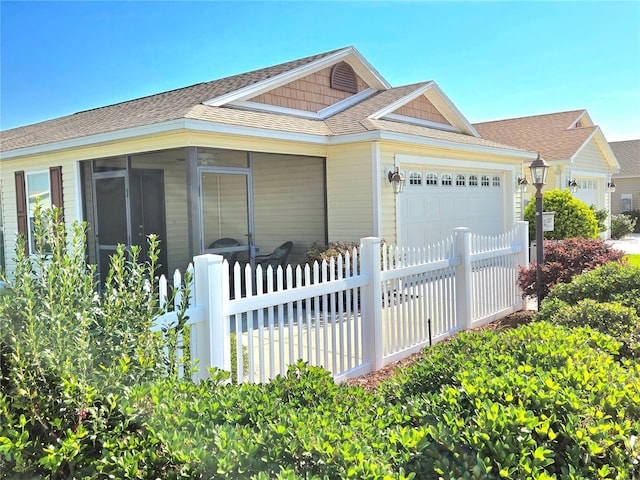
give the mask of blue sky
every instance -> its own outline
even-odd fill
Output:
[[[612,2],[389,2],[292,2],[156,2],[152,1],[72,2],[0,1],[0,129],[7,129],[159,92],[203,82],[351,45],[355,46],[393,86],[434,79],[468,119],[475,122],[586,108],[609,140],[640,138],[640,1]]]

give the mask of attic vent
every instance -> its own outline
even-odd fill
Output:
[[[357,78],[355,73],[351,66],[345,62],[340,62],[333,67],[331,74],[330,84],[331,88],[351,93],[357,93]]]

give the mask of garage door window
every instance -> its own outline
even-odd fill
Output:
[[[443,173],[441,178],[442,178],[441,182],[442,186],[452,186],[453,184],[452,174],[445,173],[444,175]]]
[[[431,186],[437,186],[438,184],[438,175],[435,173],[427,173],[426,176],[425,181],[426,185]]]
[[[486,175],[483,175],[481,178],[481,185],[486,187],[490,186],[490,177]]]
[[[463,174],[457,174],[456,177],[456,186],[466,186],[466,176]]]
[[[469,178],[469,186],[478,186],[478,176],[476,175],[470,175]]]
[[[597,187],[596,181],[592,180],[578,179],[577,181],[579,189],[596,189]]]
[[[500,187],[501,183],[501,178],[498,176],[494,176],[493,179],[493,187]]]
[[[422,174],[419,172],[411,172],[409,176],[409,185],[422,185]]]

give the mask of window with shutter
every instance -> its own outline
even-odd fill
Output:
[[[24,235],[25,241],[25,254],[28,254],[28,224],[27,205],[25,187],[25,175],[24,171],[16,171],[15,175],[16,208],[17,214],[17,222],[18,234]]]
[[[62,167],[51,167],[48,171],[31,172],[27,173],[23,171],[15,172],[16,199],[18,227],[18,233],[24,235],[26,242],[26,254],[35,252],[35,240],[34,236],[35,226],[34,218],[36,205],[39,201],[43,209],[55,206],[63,210]]]

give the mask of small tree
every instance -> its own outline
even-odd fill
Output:
[[[569,191],[556,189],[551,191],[543,193],[543,211],[548,212],[555,211],[554,222],[554,230],[544,232],[544,237],[548,239],[561,240],[567,238],[581,237],[586,238],[597,238],[599,234],[599,224],[594,211],[585,203],[575,198]],[[535,218],[536,208],[534,199],[525,207],[524,218],[530,223],[530,240],[535,239]]]

